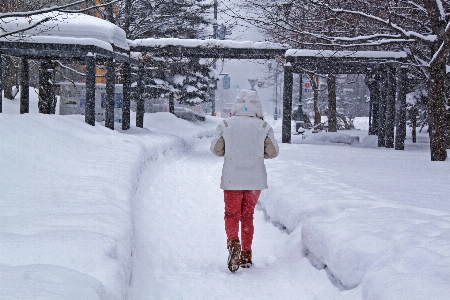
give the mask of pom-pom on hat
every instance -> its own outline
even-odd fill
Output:
[[[236,115],[237,116],[245,116],[263,118],[262,106],[258,96],[257,92],[253,90],[242,90],[237,97],[233,106],[231,113],[232,116]]]

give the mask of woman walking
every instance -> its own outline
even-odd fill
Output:
[[[248,268],[252,266],[252,243],[254,230],[253,217],[255,207],[262,189],[267,189],[267,175],[263,159],[275,158],[278,154],[278,145],[275,139],[273,130],[269,124],[263,120],[262,105],[255,90],[242,90],[237,97],[231,112],[231,117],[226,119],[217,127],[215,137],[211,144],[211,150],[215,155],[224,157],[224,162],[220,186],[224,191],[225,211],[224,215],[227,240],[227,248],[229,252],[228,261],[228,267],[231,272],[237,271],[239,267]],[[241,227],[241,235],[239,239],[239,222]]]

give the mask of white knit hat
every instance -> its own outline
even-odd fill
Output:
[[[231,113],[232,116],[236,115],[237,116],[246,116],[262,118],[263,117],[262,106],[258,96],[257,92],[253,90],[242,90],[237,97],[233,106]]]

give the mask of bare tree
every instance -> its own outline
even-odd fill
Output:
[[[430,139],[431,161],[443,161],[447,158],[446,143],[449,138],[446,133],[448,126],[448,113],[445,106],[445,78],[446,74],[445,65],[450,49],[450,2],[441,0],[322,0],[284,1],[250,0],[245,1],[245,5],[252,5],[258,12],[259,18],[251,18],[236,14],[236,17],[244,19],[257,25],[272,41],[288,43],[293,47],[300,48],[340,50],[386,50],[405,51],[408,55],[408,61],[409,71],[411,76],[428,82],[428,111]]]

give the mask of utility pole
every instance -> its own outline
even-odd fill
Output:
[[[213,38],[216,39],[217,39],[217,27],[218,29],[217,20],[217,13],[218,9],[217,4],[217,0],[214,0],[214,19],[216,20],[213,26]],[[215,88],[212,92],[212,97],[211,112],[211,116],[214,116],[215,114],[215,110],[216,94],[215,90],[217,89],[217,80],[214,79],[214,82]],[[216,70],[217,66],[216,67],[216,62],[214,62],[213,67],[214,70]]]

